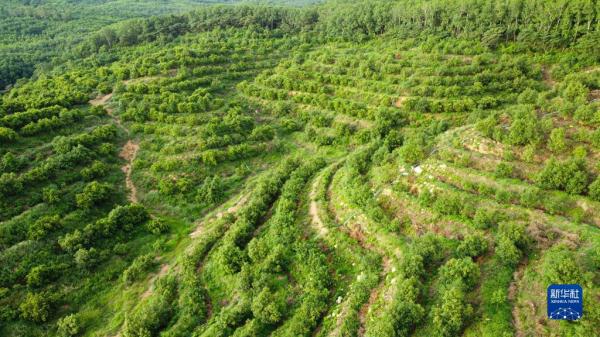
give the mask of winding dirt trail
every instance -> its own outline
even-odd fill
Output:
[[[542,77],[545,84],[551,87],[554,87],[556,83],[557,82],[553,80],[549,69],[545,66],[543,66],[542,69]]]
[[[374,252],[382,258],[382,266],[379,278],[379,282],[377,286],[371,290],[368,300],[362,305],[358,313],[359,327],[357,334],[360,337],[364,336],[370,308],[377,302],[383,291],[385,296],[386,277],[392,270],[392,259],[388,256],[384,247],[374,245],[368,241],[364,231],[366,230],[365,225],[368,221],[363,213],[351,215],[345,222],[340,218],[340,214],[333,209],[333,213],[337,221],[347,228],[346,230],[351,237],[355,239],[362,248]],[[328,191],[331,199],[333,192],[331,184]]]
[[[324,224],[319,214],[319,208],[318,204],[316,200],[317,196],[317,190],[321,181],[321,177],[317,177],[314,181],[311,187],[310,196],[309,194],[310,201],[309,210],[309,214],[312,221],[311,222],[316,231],[319,236],[324,237],[329,233],[328,229]]]
[[[122,158],[128,162],[120,168],[125,174],[126,187],[129,192],[128,198],[130,202],[134,203],[138,202],[136,187],[131,177],[132,173],[132,166],[133,162],[136,158],[139,148],[138,142],[131,139],[129,139],[123,147],[119,155]],[[129,130],[123,125],[118,117],[113,114],[113,108],[106,106],[107,102],[112,98],[113,94],[109,93],[98,97],[89,101],[89,104],[93,106],[102,106],[107,111],[108,115],[112,118],[119,128],[125,131],[125,133],[129,135]]]
[[[512,311],[513,325],[515,329],[515,337],[524,337],[525,333],[523,327],[523,323],[520,317],[520,310],[516,302],[516,298],[518,291],[518,284],[522,278],[524,271],[527,266],[527,261],[523,259],[513,274],[513,279],[510,284],[508,292],[508,298],[512,303]]]
[[[153,294],[154,290],[154,285],[156,280],[166,275],[170,268],[169,264],[166,263],[161,265],[158,273],[152,277],[150,281],[150,285],[146,291],[142,294],[141,298],[143,299],[147,298]]]
[[[225,210],[219,212],[213,217],[217,219],[222,218],[225,214],[232,213],[236,213],[239,209],[245,205],[249,198],[249,194],[243,194],[235,203],[235,204]],[[211,218],[203,218],[203,220],[197,223],[197,225],[195,229],[190,235],[191,238],[195,238],[199,236],[203,233],[204,229],[203,223],[207,220]]]
[[[385,277],[391,270],[391,261],[389,257],[382,255],[383,264],[383,269],[381,274],[379,283],[376,288],[372,289],[368,301],[364,303],[359,312],[359,320],[360,324],[358,332],[358,336],[360,337],[364,336],[366,330],[366,326],[369,310],[375,303],[378,299],[381,292],[384,290],[386,278]]]
[[[123,147],[120,153],[120,157],[126,160],[128,163],[121,167],[121,170],[125,173],[126,179],[126,186],[129,191],[129,198],[130,202],[134,203],[138,203],[137,192],[136,187],[131,178],[132,172],[132,164],[136,157],[139,149],[139,144],[129,139]]]

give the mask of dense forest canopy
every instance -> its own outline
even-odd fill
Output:
[[[136,1],[122,0],[8,0],[0,3],[0,89],[20,78],[30,76],[38,65],[50,62],[52,58],[62,58],[64,51],[74,47],[89,35],[105,26],[130,18],[143,18],[170,13],[184,13],[198,7],[217,3],[222,4],[233,4],[241,2],[237,0],[163,0],[159,1],[147,0]],[[308,4],[310,1],[289,2],[297,5]],[[273,3],[286,4],[286,0],[274,0]]]
[[[95,46],[104,45],[111,46],[117,41],[125,45],[161,38],[169,38],[186,33],[210,30],[215,28],[260,26],[268,29],[281,28],[284,32],[315,31],[329,38],[359,40],[386,33],[405,35],[437,33],[482,40],[484,44],[494,47],[501,42],[518,41],[528,48],[553,48],[577,45],[590,55],[598,55],[599,36],[598,3],[592,0],[568,1],[519,0],[499,2],[485,0],[427,1],[372,1],[334,2],[298,9],[279,7],[253,7],[243,6],[202,8],[194,12],[167,17],[136,20],[120,24],[114,28],[106,28],[94,35],[92,31],[122,19],[189,10],[196,5],[211,2],[190,0],[170,0],[157,3],[150,1],[135,2],[135,6],[126,1],[82,1],[14,2],[0,5],[0,26],[3,33],[0,49],[4,65],[0,68],[3,72],[0,85],[10,84],[20,77],[31,74],[36,64],[47,61],[51,56],[60,56],[51,49],[72,48],[84,35],[92,34]],[[26,40],[26,45],[13,46],[14,42]]]
[[[0,86],[7,88],[0,92],[0,336],[172,337],[255,336],[402,337],[597,336],[600,320],[600,1],[485,0],[309,1],[91,0],[10,0],[0,3]],[[585,293],[583,318],[574,321],[550,320],[546,312],[546,288],[554,284],[580,284]]]

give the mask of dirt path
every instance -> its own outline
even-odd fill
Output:
[[[216,219],[222,218],[225,214],[229,213],[233,213],[237,212],[240,208],[244,206],[248,200],[250,194],[244,194],[236,201],[234,205],[223,211],[218,212],[215,216]],[[195,238],[202,234],[204,227],[203,225],[205,221],[204,220],[198,222],[196,227],[194,231],[190,235],[191,238]],[[207,218],[202,218],[205,219]]]
[[[114,110],[111,106],[106,106],[108,101],[113,97],[113,93],[109,93],[109,94],[102,95],[97,97],[97,98],[90,100],[88,103],[93,106],[102,106],[107,112],[107,113],[113,120],[117,125],[117,126],[123,130],[128,134],[129,134],[129,130],[126,128],[124,126],[119,118],[113,114]]]
[[[150,285],[146,291],[142,294],[141,298],[143,299],[147,298],[153,294],[154,288],[154,282],[159,278],[165,275],[166,275],[169,270],[169,264],[164,263],[166,264],[162,264],[159,271],[156,275],[152,277],[150,281]]]
[[[323,237],[327,235],[329,231],[327,227],[324,224],[319,214],[319,208],[318,204],[316,200],[317,195],[317,191],[319,184],[321,181],[321,177],[317,177],[319,178],[315,179],[311,187],[310,196],[309,214],[312,221],[311,222],[316,231],[319,236]]]
[[[398,108],[402,107],[404,102],[409,98],[406,96],[401,96],[394,102],[394,106]]]
[[[555,87],[554,86],[556,83],[557,82],[552,79],[549,69],[545,66],[543,66],[542,69],[542,75],[544,83],[551,87]]]
[[[360,337],[364,336],[366,329],[367,318],[369,310],[378,299],[381,292],[384,290],[386,278],[385,277],[391,270],[391,260],[386,256],[382,254],[383,263],[383,267],[382,274],[380,277],[380,281],[376,288],[372,289],[368,301],[364,303],[359,312],[359,320],[360,324],[358,332],[358,336]]]
[[[368,301],[362,305],[358,313],[359,325],[358,336],[361,337],[365,335],[367,321],[369,310],[373,305],[379,299],[381,292],[385,290],[386,282],[386,277],[392,270],[392,261],[390,257],[386,255],[385,247],[375,246],[368,242],[364,232],[364,224],[368,221],[363,213],[350,216],[346,221],[341,221],[339,213],[335,212],[334,213],[337,222],[345,224],[342,226],[347,226],[349,234],[352,238],[356,239],[359,245],[364,249],[372,251],[382,257],[382,269],[380,275],[379,284],[371,290]],[[332,191],[331,186],[328,192],[331,196]]]
[[[126,179],[126,186],[129,191],[129,198],[130,202],[134,203],[138,203],[137,192],[136,187],[131,178],[132,172],[132,165],[137,155],[139,148],[139,144],[129,139],[122,149],[119,156],[128,162],[120,169],[125,173]]]
[[[111,99],[113,95],[112,93],[108,93],[110,94],[101,95],[94,99],[89,101],[89,104],[93,106],[104,106],[107,102],[107,101]],[[112,109],[110,109],[111,111],[112,113]]]
[[[510,284],[508,291],[508,298],[512,303],[512,312],[513,324],[515,331],[515,337],[523,337],[526,335],[523,327],[523,323],[520,317],[520,309],[516,302],[519,284],[523,276],[525,270],[528,264],[527,259],[522,260],[513,274],[513,280]]]
[[[139,148],[139,144],[135,141],[129,139],[123,147],[119,155],[122,158],[128,162],[123,166],[121,168],[125,175],[126,188],[128,189],[129,193],[128,200],[133,203],[138,203],[136,187],[131,178],[132,172],[132,166],[133,162],[136,158]],[[94,99],[89,101],[89,104],[93,106],[100,106],[104,107],[108,114],[115,122],[117,126],[129,134],[129,130],[125,128],[118,117],[113,114],[113,109],[109,107],[106,107],[107,102],[112,98],[113,94],[109,93],[110,94],[101,95]]]

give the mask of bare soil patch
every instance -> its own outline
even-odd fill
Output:
[[[249,194],[245,194],[236,201],[234,205],[223,211],[219,212],[213,217],[217,219],[222,218],[225,214],[230,213],[236,213],[239,209],[245,205],[249,198]],[[203,233],[205,221],[200,221],[197,225],[195,229],[190,235],[191,238],[195,238],[199,236]]]
[[[546,66],[542,67],[542,76],[544,83],[551,87],[553,87],[556,83],[557,82],[552,79],[549,69]]]
[[[162,264],[159,271],[156,275],[152,277],[151,282],[151,284],[147,290],[142,294],[141,298],[144,299],[152,295],[154,290],[154,286],[153,285],[156,280],[157,279],[164,276],[169,270],[169,264]]]
[[[328,235],[328,230],[324,224],[319,214],[319,208],[316,200],[316,195],[318,186],[320,179],[316,178],[311,187],[310,197],[309,212],[310,217],[312,221],[313,226],[318,234],[318,235],[322,237]]]
[[[394,106],[398,108],[402,107],[402,106],[404,102],[409,97],[405,96],[401,96],[394,102]]]
[[[131,176],[132,170],[132,164],[136,157],[139,149],[139,145],[131,140],[128,140],[122,149],[119,156],[128,162],[120,169],[125,173],[126,179],[126,186],[129,191],[129,199],[133,204],[138,202],[137,194],[137,190],[135,185],[132,180]]]
[[[89,104],[93,106],[104,106],[107,102],[107,101],[111,99],[113,95],[112,93],[108,93],[110,94],[101,95],[94,99],[89,101]]]

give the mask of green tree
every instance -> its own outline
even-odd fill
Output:
[[[544,257],[544,261],[542,265],[543,276],[546,284],[573,284],[582,282],[584,274],[576,257],[576,254],[563,245],[559,245],[552,248]]]
[[[109,199],[111,195],[112,189],[112,185],[105,183],[101,183],[94,181],[85,186],[82,192],[76,195],[76,202],[78,207],[86,209],[89,209],[95,206],[101,202]]]
[[[477,257],[485,253],[488,247],[488,243],[482,235],[471,235],[464,238],[456,249],[456,253],[458,257]]]
[[[556,128],[551,131],[548,141],[548,149],[553,152],[555,153],[559,153],[563,152],[566,148],[565,129],[563,128]]]
[[[284,299],[271,291],[265,287],[260,292],[253,300],[251,306],[254,317],[255,317],[265,324],[275,324],[281,321],[283,317],[283,313],[285,305]]]
[[[65,316],[58,320],[57,325],[59,337],[72,337],[77,335],[82,331],[80,320],[76,314],[70,314]]]
[[[546,163],[544,167],[539,173],[536,178],[536,181],[540,187],[548,189],[554,189],[563,190],[571,194],[580,194],[584,192],[588,184],[589,176],[584,160],[579,158],[574,158],[566,161],[560,162],[554,158],[550,158]]]
[[[12,142],[18,138],[18,134],[13,130],[9,128],[0,126],[0,142],[5,143],[7,143]]]
[[[589,197],[594,200],[599,201],[600,201],[600,177],[597,177],[592,184],[589,185],[588,189]]]
[[[452,284],[447,291],[442,292],[440,302],[433,307],[431,313],[434,328],[437,336],[444,337],[448,337],[460,335],[460,333],[467,319],[472,315],[473,309],[465,300],[465,296],[464,292],[459,284]]]
[[[52,302],[49,298],[49,294],[45,293],[27,293],[26,297],[19,307],[22,318],[35,322],[46,322],[50,317],[51,310],[52,306]]]

